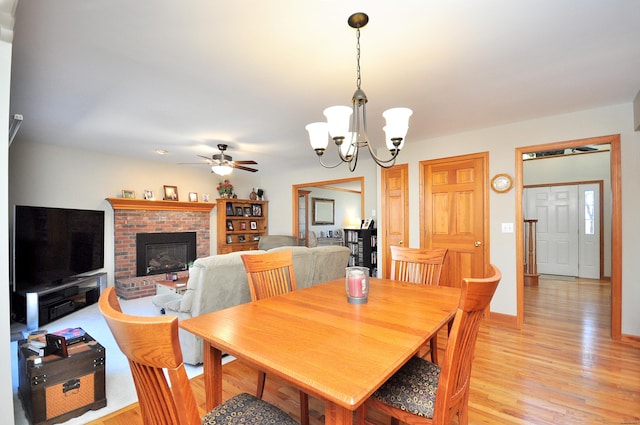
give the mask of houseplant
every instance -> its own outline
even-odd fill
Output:
[[[232,196],[233,190],[233,186],[228,178],[223,181],[224,182],[220,182],[216,189],[217,189],[219,194],[221,198],[229,198]]]

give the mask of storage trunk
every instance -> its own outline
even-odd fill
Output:
[[[68,357],[64,358],[56,355],[39,356],[29,348],[26,340],[19,342],[18,356],[19,364],[19,394],[26,415],[32,425],[47,425],[63,422],[91,410],[95,410],[106,406],[105,385],[105,367],[106,349],[86,333],[84,340],[67,347]]]

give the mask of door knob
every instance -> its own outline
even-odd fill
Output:
[[[403,244],[403,240],[399,240],[401,241],[398,241],[398,245],[402,245]]]
[[[474,242],[475,247],[478,247],[482,245],[482,242],[480,241],[475,241],[475,244]]]

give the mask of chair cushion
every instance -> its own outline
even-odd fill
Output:
[[[269,424],[299,425],[290,416],[280,409],[247,393],[242,393],[233,397],[215,408],[202,419],[202,425],[221,425],[246,424],[250,425]]]
[[[398,408],[416,415],[428,418],[433,418],[433,414],[440,371],[440,366],[436,365],[421,358],[415,356],[407,362],[407,363],[373,394],[373,396],[388,405]]]

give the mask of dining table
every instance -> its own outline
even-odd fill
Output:
[[[278,376],[300,390],[325,402],[325,424],[352,424],[353,414],[379,387],[411,358],[428,340],[455,316],[460,296],[460,288],[416,284],[371,277],[369,286],[368,301],[363,304],[352,304],[347,301],[344,278],[334,280],[284,294],[215,311],[181,321],[179,327],[203,339],[203,369],[207,410],[222,403],[222,354],[227,353],[250,364],[270,375]]]

